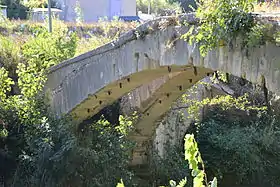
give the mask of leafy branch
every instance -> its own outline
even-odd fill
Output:
[[[227,45],[231,46],[233,40],[240,36],[246,37],[245,38],[242,43],[244,47],[247,47],[261,43],[263,36],[263,28],[256,23],[253,18],[252,14],[249,13],[253,11],[253,4],[256,0],[234,0],[236,1],[228,0],[203,0],[198,3],[198,8],[196,13],[196,17],[200,20],[199,26],[192,26],[187,33],[181,37],[190,43],[190,44],[195,43],[199,44],[199,49],[202,56],[206,56],[209,51],[221,45]]]

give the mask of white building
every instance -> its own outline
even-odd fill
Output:
[[[78,0],[78,2],[80,5],[81,11],[83,16],[83,20],[88,23],[91,22],[95,22],[99,20],[101,18],[108,17],[106,18],[111,19],[115,16],[136,16],[136,0]],[[75,21],[77,17],[77,13],[75,10],[77,6],[77,0],[62,0],[58,0],[58,4],[59,4],[63,12],[63,19],[66,21],[71,21],[69,22]]]
[[[48,8],[36,8],[32,9],[29,13],[29,19],[33,21],[44,21],[48,19]],[[59,18],[57,19],[62,19],[62,10],[54,8],[51,9],[52,15],[52,17]]]
[[[7,6],[0,5],[1,13],[4,17],[7,17]]]

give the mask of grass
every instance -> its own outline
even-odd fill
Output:
[[[257,12],[273,13],[276,12],[280,13],[280,0],[271,0],[271,2],[267,2],[259,3],[254,6],[254,11]]]
[[[105,44],[110,42],[119,37],[118,36],[117,33],[115,36],[105,37],[107,36],[97,35],[93,35],[89,38],[82,38],[78,40],[77,48],[76,51],[75,56],[77,56],[81,54],[85,53],[89,51],[97,48]]]
[[[80,24],[68,22],[64,22],[57,20],[53,20],[53,27],[61,27],[68,28],[68,32],[74,32],[78,35],[78,40],[76,52],[75,56],[79,55],[99,47],[113,40],[118,38],[121,34],[126,32],[136,27],[140,23],[132,22],[122,22],[115,20],[112,21],[102,20],[96,23],[88,24],[84,23]],[[0,22],[0,36],[11,37],[16,40],[21,41],[25,41],[32,37],[34,33],[38,32],[41,29],[45,27],[46,29],[47,23],[34,22],[29,20],[6,20]]]
[[[135,22],[129,22],[111,21],[111,22],[104,20],[102,22],[102,20],[96,23],[86,24],[87,23],[79,24],[71,22],[63,22],[64,25],[71,31],[76,32],[79,37],[88,37],[93,34],[104,35],[104,33],[108,34],[109,33],[113,35],[117,32],[126,32],[134,28],[139,24]],[[46,23],[40,22],[36,22],[28,20],[10,20],[12,21],[6,20],[8,21],[4,21],[0,22],[0,34],[5,35],[7,35],[7,33],[31,35],[34,28],[42,27],[46,27],[47,25]]]

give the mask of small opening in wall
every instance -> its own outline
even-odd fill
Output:
[[[198,73],[197,72],[197,67],[194,66],[193,68],[194,70],[194,74],[196,77]]]
[[[134,55],[135,60],[134,58],[134,60],[136,71],[137,72],[138,72],[139,64],[139,58],[140,56],[138,52],[137,51]]]
[[[113,75],[115,78],[116,74],[116,64],[113,64]]]

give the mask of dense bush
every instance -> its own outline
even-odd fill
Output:
[[[254,115],[245,120],[248,117],[245,113],[242,118],[239,111],[237,116],[229,118],[229,115],[234,115],[234,113],[221,111],[216,108],[200,125],[195,127],[194,132],[197,131],[196,138],[208,171],[213,175],[220,177],[220,181],[225,185],[240,184],[253,184],[251,185],[261,184],[267,186],[271,186],[280,184],[279,176],[280,168],[280,132],[279,119],[269,114],[264,114],[261,116]]]
[[[211,50],[215,48],[220,45],[228,45],[231,49],[233,46],[233,41],[238,37],[243,36],[242,47],[252,47],[256,45],[260,45],[263,41],[263,28],[255,22],[253,17],[250,13],[254,8],[253,0],[241,0],[237,1],[225,0],[202,0],[200,3],[196,12],[196,17],[200,19],[201,24],[194,28],[193,25],[186,35],[182,37],[191,43],[195,42],[195,43],[199,44],[200,53],[204,56]]]
[[[157,154],[153,155],[153,159],[152,159],[150,171],[152,174],[152,179],[156,186],[166,185],[170,183],[168,182],[171,180],[179,181],[184,178],[187,177],[188,181],[188,185],[186,186],[191,186],[191,178],[189,166],[185,158],[184,152],[183,145],[180,147],[174,147],[170,144],[166,144],[166,153],[163,158],[159,157]]]
[[[17,113],[17,108],[0,105],[0,111],[1,127],[4,124],[8,134],[0,139],[1,144],[0,148],[4,153],[1,158],[1,162],[5,159],[10,161],[1,166],[1,171],[5,171],[5,176],[9,179],[8,183],[17,186],[67,186],[71,185],[76,186],[114,186],[121,177],[130,182],[133,174],[128,171],[127,166],[129,160],[131,144],[122,133],[118,132],[114,127],[105,120],[101,120],[93,124],[81,132],[75,132],[74,124],[68,119],[56,119],[51,115],[47,115],[48,111],[43,102],[36,102],[36,114],[27,119],[23,119]]]
[[[191,12],[195,11],[196,7],[197,9],[196,0],[167,0],[172,3],[175,2],[180,3],[180,6],[183,8],[184,12]]]
[[[1,0],[0,3],[2,5],[6,5],[7,7],[7,14],[8,18],[17,19],[26,19],[27,15],[27,7],[26,7],[23,5],[21,0],[12,0],[14,1],[8,0]]]

